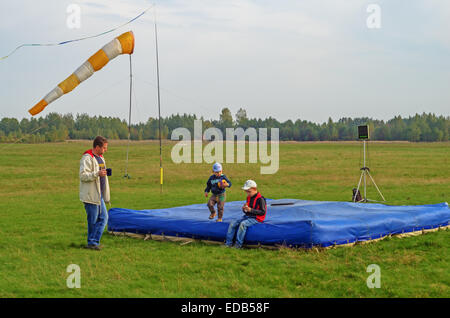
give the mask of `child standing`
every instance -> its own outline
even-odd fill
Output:
[[[212,194],[207,204],[211,214],[210,213],[209,219],[214,219],[216,212],[213,205],[217,204],[217,209],[218,215],[217,222],[222,222],[223,213],[225,201],[225,195],[226,187],[231,187],[231,182],[222,172],[222,165],[219,163],[215,163],[213,166],[213,174],[209,177],[205,191],[205,197],[208,197],[208,194],[211,190]]]

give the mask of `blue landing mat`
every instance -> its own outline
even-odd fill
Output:
[[[249,228],[246,235],[245,244],[250,245],[269,245],[282,244],[295,247],[306,247],[319,246],[324,247],[377,239],[389,235],[405,233],[448,226],[450,221],[450,210],[447,203],[428,205],[406,206],[392,206],[381,204],[371,204],[344,202],[311,201],[292,199],[271,200],[267,198],[267,215],[265,221]],[[234,201],[225,203],[223,222],[219,223],[208,219],[209,211],[206,204],[197,204],[163,209],[137,210],[118,208],[109,209],[108,231],[172,236],[217,241],[224,241],[229,223],[243,215],[241,208],[245,201]]]

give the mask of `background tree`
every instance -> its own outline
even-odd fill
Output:
[[[281,140],[309,141],[324,140],[357,140],[357,125],[368,124],[372,140],[406,140],[414,142],[448,141],[450,134],[450,117],[438,116],[434,114],[418,114],[405,118],[397,116],[387,121],[365,118],[342,118],[335,122],[330,118],[324,123],[319,124],[300,119],[281,122],[270,116],[266,118],[248,118],[245,109],[240,108],[236,114],[236,123],[233,122],[233,117],[229,108],[223,108],[218,119],[206,119],[202,117],[203,129],[214,127],[221,129],[225,135],[225,128],[240,126],[245,129],[250,127],[257,128],[279,128]],[[63,141],[69,139],[92,139],[97,135],[103,135],[110,139],[128,139],[128,126],[126,121],[118,118],[99,116],[90,116],[86,114],[66,114],[50,113],[43,117],[27,119],[5,118],[0,119],[0,143],[24,142],[31,143]],[[161,118],[161,131],[163,139],[170,139],[172,131],[179,127],[184,127],[190,130],[192,137],[194,132],[194,122],[197,118],[196,115],[186,114],[175,114],[165,118]],[[147,121],[131,125],[131,140],[137,140],[159,139],[159,119],[150,117]]]

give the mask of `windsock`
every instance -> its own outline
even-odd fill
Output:
[[[45,107],[63,95],[70,92],[82,82],[89,78],[91,76],[97,71],[101,69],[110,61],[119,55],[124,54],[132,54],[134,50],[134,36],[131,30],[117,37],[107,44],[93,55],[71,75],[57,86],[33,107],[29,111],[29,113],[34,116],[44,110]]]

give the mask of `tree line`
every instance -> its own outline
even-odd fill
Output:
[[[320,124],[300,119],[281,122],[272,117],[264,118],[248,118],[246,111],[241,108],[234,116],[228,108],[223,108],[218,120],[210,120],[191,114],[175,114],[168,117],[161,118],[161,135],[163,139],[170,139],[172,131],[177,128],[182,127],[189,129],[193,137],[194,121],[200,118],[203,122],[203,129],[215,127],[221,130],[225,137],[225,129],[234,127],[251,128],[278,128],[280,141],[332,141],[357,140],[357,125],[369,125],[371,140],[426,142],[439,141],[448,141],[450,137],[450,117],[438,116],[434,114],[418,114],[405,118],[398,116],[386,121],[369,118],[342,118],[334,122],[330,117],[327,122]],[[150,140],[159,138],[159,122],[157,118],[149,118],[145,123],[132,124],[129,128],[126,121],[118,118],[98,116],[90,116],[86,114],[77,114],[75,117],[71,114],[50,113],[44,117],[19,120],[15,118],[1,118],[0,123],[0,143],[32,143],[53,142],[80,139],[92,139],[99,134],[109,139],[127,139],[129,132],[131,140]]]

